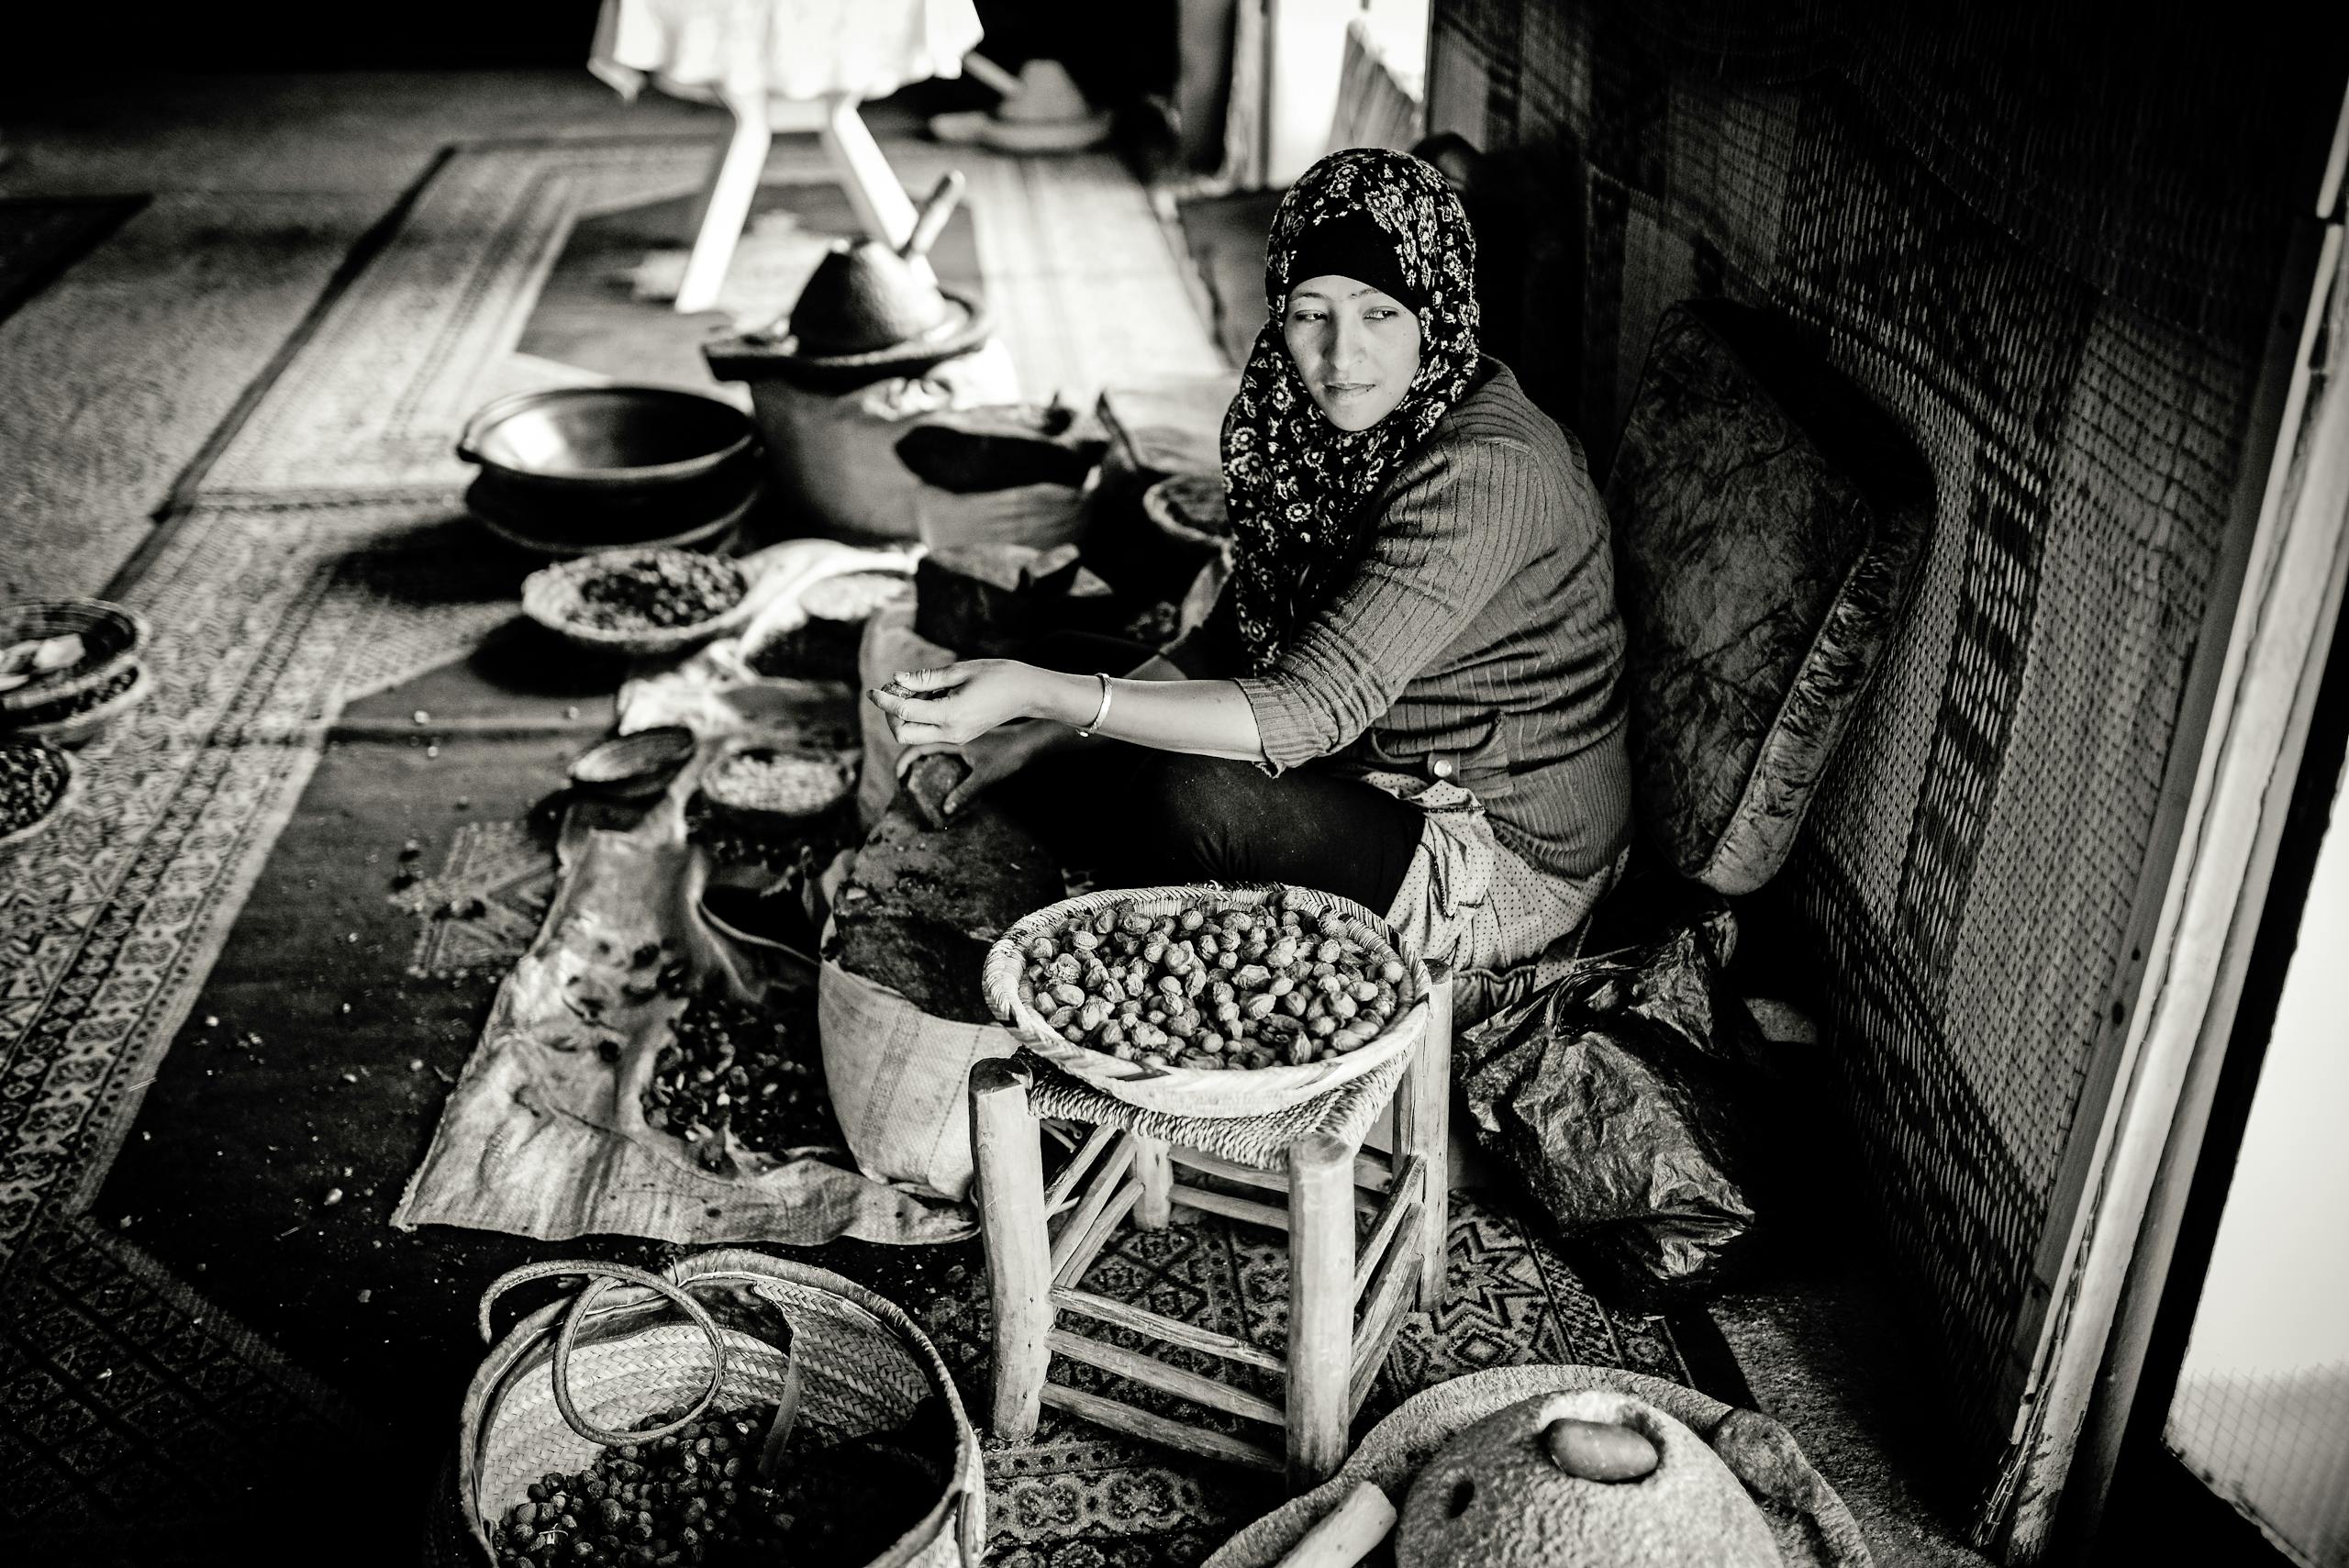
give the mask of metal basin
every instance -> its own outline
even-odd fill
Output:
[[[725,401],[681,389],[622,385],[527,392],[498,399],[477,412],[458,441],[457,455],[496,479],[500,489],[518,497],[534,491],[563,495],[650,490],[691,484],[754,450],[758,433],[750,417]]]

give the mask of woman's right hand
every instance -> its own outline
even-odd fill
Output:
[[[987,788],[1010,778],[1052,748],[1058,727],[1041,720],[1029,719],[1001,725],[959,745],[922,741],[906,747],[896,759],[896,775],[901,784],[912,766],[925,756],[941,754],[959,756],[969,770],[965,777],[945,796],[941,808],[947,817],[957,816],[972,799]]]

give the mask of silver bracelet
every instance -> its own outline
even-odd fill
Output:
[[[1112,688],[1110,677],[1105,673],[1096,672],[1101,687],[1101,699],[1097,711],[1088,725],[1079,729],[1078,734],[1089,739],[1104,721],[1109,713],[1112,697]]]

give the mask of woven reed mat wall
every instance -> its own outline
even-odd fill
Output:
[[[2229,512],[2288,222],[2313,198],[2315,159],[2341,95],[2340,52],[2209,9],[2105,32],[2065,7],[2026,20],[1958,8],[1578,5],[1545,0],[1438,0],[1430,120],[1499,154],[1525,228],[1485,276],[1523,317],[1521,340],[1495,347],[1606,463],[1660,311],[1680,297],[1721,295],[1781,310],[1909,427],[1938,473],[1941,516],[1911,622],[1851,732],[1787,877],[1816,951],[1850,1113],[1894,1249],[1944,1352],[1964,1482],[1977,1492],[1994,1479],[2046,1300],[2033,1263],[2071,1217],[2059,1175],[2070,1139],[2097,1126],[2087,1074],[2133,997],[2126,950],[2192,652]]]

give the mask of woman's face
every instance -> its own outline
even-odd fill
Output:
[[[1331,274],[1302,280],[1290,290],[1282,326],[1286,347],[1318,408],[1330,422],[1345,431],[1360,431],[1375,424],[1399,406],[1419,366],[1421,335],[1416,314],[1387,295],[1352,278]]]

